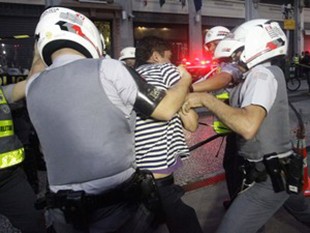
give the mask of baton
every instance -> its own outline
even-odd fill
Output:
[[[214,140],[219,137],[225,136],[228,134],[216,134],[212,136],[190,147],[189,146],[189,151],[195,150],[196,149],[201,146]]]

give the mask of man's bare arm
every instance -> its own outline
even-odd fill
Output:
[[[156,119],[160,120],[164,120],[166,121],[171,120],[174,115],[179,111],[184,102],[190,86],[192,82],[191,76],[184,68],[180,67],[179,70],[180,74],[182,78],[178,81],[178,83],[167,91],[165,96],[155,109],[151,116]]]
[[[187,130],[191,132],[195,132],[197,130],[198,126],[198,121],[199,117],[195,110],[191,109],[189,112],[185,113],[181,111],[179,111],[179,114],[183,124],[183,127]]]

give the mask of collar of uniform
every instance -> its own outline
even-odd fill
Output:
[[[53,68],[61,66],[74,61],[81,59],[85,59],[86,58],[80,55],[73,54],[69,54],[67,55],[61,55],[56,58],[51,66],[47,68]]]
[[[271,62],[266,62],[259,64],[263,66],[265,67],[267,67],[271,66]]]
[[[59,56],[54,60],[53,64],[46,68],[46,70],[49,70],[53,68],[61,66],[74,61],[85,58],[86,57],[82,57],[84,56],[73,54],[75,55],[69,54],[71,55],[67,54],[69,55],[61,55]],[[40,72],[32,75],[27,82],[26,89],[26,95],[27,97],[29,87],[30,85],[33,81],[35,79],[39,76],[41,72]]]
[[[254,67],[247,71],[243,74],[243,78],[241,79],[245,79],[251,70],[258,69],[260,68],[258,67],[264,66],[262,67],[267,67],[271,66],[271,62],[263,62],[265,63],[261,63],[255,66]]]

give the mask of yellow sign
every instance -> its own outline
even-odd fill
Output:
[[[296,27],[295,23],[295,20],[293,19],[285,19],[284,22],[284,29],[289,30],[295,30],[295,25]]]
[[[5,74],[1,75],[0,76],[0,86],[2,85],[6,85],[19,82],[25,80],[27,77],[27,75],[12,76]]]

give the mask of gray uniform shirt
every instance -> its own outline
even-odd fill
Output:
[[[261,160],[264,155],[273,153],[289,155],[287,152],[291,151],[290,135],[288,103],[284,76],[279,67],[271,66],[268,62],[257,66],[250,70],[248,74],[245,75],[246,78],[237,87],[233,88],[230,97],[230,102],[231,106],[242,108],[251,105],[255,105],[263,107],[266,110],[267,114],[258,131],[254,138],[250,140],[246,140],[238,134],[237,141],[239,154],[249,160],[256,161]]]
[[[254,68],[247,76],[242,86],[240,93],[240,108],[248,106],[252,104],[254,105],[258,105],[264,108],[268,113],[274,102],[276,95],[278,87],[278,83],[274,76],[269,70],[265,69],[266,66],[271,65],[268,63],[263,64],[265,65],[260,65]]]

